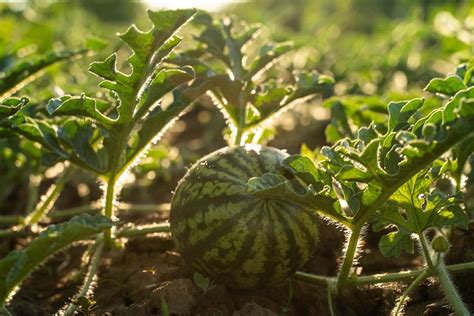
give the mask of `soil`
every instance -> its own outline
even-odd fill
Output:
[[[172,315],[253,315],[257,316],[276,315],[330,315],[326,288],[294,280],[290,280],[279,287],[252,291],[237,291],[227,288],[225,284],[218,284],[206,290],[199,288],[193,280],[193,271],[188,268],[176,251],[172,238],[165,232],[148,237],[139,237],[124,241],[123,248],[107,253],[101,264],[93,295],[94,305],[78,312],[83,315],[161,315],[165,309]],[[77,245],[57,255],[40,268],[27,280],[11,302],[10,309],[15,315],[51,315],[64,306],[75,293],[81,282],[77,272],[80,267],[81,257],[86,249],[86,245]],[[350,288],[333,300],[337,315],[389,315],[395,301],[407,285],[393,283],[380,286],[367,286]],[[331,276],[336,275],[344,243],[344,233],[323,221],[320,226],[320,241],[316,251],[302,271]],[[376,248],[380,235],[369,231],[365,238],[366,247],[359,260],[362,274],[397,271],[419,267],[422,263],[417,255],[405,255],[395,260],[382,257]],[[412,294],[406,309],[406,315],[450,315],[437,284],[430,278]],[[448,262],[455,263],[474,260],[474,226],[468,231],[454,231],[454,246],[447,257]],[[474,273],[462,273],[453,277],[465,301],[474,308],[474,291],[472,284]],[[152,190],[144,196],[152,198],[145,203],[160,203],[169,201],[171,191],[185,170],[181,170],[166,186],[162,186],[153,194]],[[13,249],[23,247],[29,242],[29,238],[0,239],[0,258]],[[57,203],[62,207],[75,206],[82,203],[72,187],[66,190],[73,192]],[[149,223],[167,219],[160,215],[152,215],[126,218],[139,223]],[[203,126],[192,126],[194,120],[190,119],[188,128],[196,133],[186,131],[197,138],[204,137],[199,132]],[[206,135],[207,139],[215,148],[223,145],[213,135]],[[181,148],[191,146],[192,138],[186,143],[180,143]],[[209,146],[203,146],[196,151],[210,152]],[[124,193],[125,197],[135,196],[133,189]],[[95,198],[99,195],[96,187],[89,195]],[[319,124],[314,135],[320,135],[322,129]],[[291,148],[287,143],[280,147]]]
[[[175,250],[172,238],[166,232],[149,237],[140,237],[129,240],[122,250],[117,250],[107,255],[101,266],[98,280],[95,286],[94,297],[96,304],[89,312],[93,315],[160,315],[164,307],[173,315],[329,315],[326,289],[320,286],[311,285],[300,281],[291,280],[277,288],[251,291],[236,291],[228,288],[223,284],[218,284],[206,291],[196,286],[193,280],[193,272],[185,264]],[[81,256],[85,249],[84,245],[74,247],[56,256],[32,275],[13,299],[11,309],[17,315],[51,315],[63,306],[74,293],[79,285],[77,273]],[[405,286],[393,283],[382,286],[366,286],[348,289],[334,302],[337,315],[389,315],[395,301]],[[317,250],[303,270],[323,275],[336,275],[338,259],[343,245],[343,235],[333,227],[322,223],[321,228],[321,239]],[[428,280],[412,295],[406,309],[406,315],[449,315],[450,311],[446,307],[439,289],[433,280]],[[396,265],[386,265],[395,260],[381,259],[371,244],[371,236],[367,237],[367,246],[372,250],[362,256],[360,261],[366,273],[416,267],[419,263],[415,256],[403,256]],[[460,262],[474,260],[474,225],[469,232],[457,231],[454,237],[456,241],[447,261]],[[473,272],[455,275],[454,279],[466,302],[472,306],[474,302],[474,292],[472,288]]]

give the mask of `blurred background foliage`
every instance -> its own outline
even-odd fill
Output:
[[[219,16],[231,15],[251,23],[261,23],[266,37],[277,41],[290,40],[295,42],[296,50],[282,58],[275,71],[283,76],[289,70],[316,69],[335,78],[334,96],[344,96],[350,113],[369,110],[359,116],[361,124],[370,121],[383,121],[388,100],[401,99],[420,95],[423,88],[431,78],[453,72],[457,63],[470,59],[474,51],[474,0],[257,0],[231,2],[220,6],[215,14]],[[157,1],[100,0],[63,1],[27,0],[21,1],[0,1],[0,76],[17,64],[52,51],[70,51],[94,47],[94,52],[51,67],[37,80],[22,89],[17,95],[30,97],[35,109],[41,114],[49,98],[67,94],[94,94],[99,80],[86,71],[91,60],[103,59],[120,44],[115,34],[124,31],[132,23],[143,29],[149,28],[145,18],[146,8],[159,9]],[[169,200],[170,189],[192,161],[207,153],[226,145],[221,136],[225,125],[219,112],[204,98],[168,134],[165,143],[153,149],[135,170],[126,187],[124,199],[154,202]],[[34,144],[24,140],[0,139],[0,196],[0,210],[27,209],[36,176],[48,173],[41,168]],[[337,109],[331,99],[322,106],[320,100],[297,107],[276,121],[275,129],[279,136],[269,144],[294,152],[299,151],[302,144],[315,148],[335,139],[324,138],[324,129],[331,119],[330,114],[337,118]],[[88,203],[97,197],[97,184],[85,174],[78,174],[73,180],[78,189],[72,189],[67,202],[60,201],[59,205]],[[189,25],[181,34],[189,40],[198,33]],[[172,183],[156,193],[156,185],[164,182]],[[127,47],[123,47],[123,53],[119,61],[123,62]],[[192,5],[199,7],[200,1],[194,1]]]

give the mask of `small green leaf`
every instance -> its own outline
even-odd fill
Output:
[[[50,150],[62,157],[67,158],[69,155],[61,148],[56,130],[49,124],[43,120],[39,120],[28,117],[21,115],[17,115],[12,118],[11,124],[13,130],[26,137],[29,139],[41,144]]]
[[[260,49],[258,56],[252,63],[249,67],[248,72],[247,78],[253,78],[260,75],[272,66],[276,61],[279,58],[293,49],[293,44],[290,42],[283,42],[281,43],[271,43],[267,44]]]
[[[15,114],[23,108],[29,101],[27,98],[9,98],[2,100],[0,103],[0,121],[14,115]]]
[[[194,283],[201,289],[205,292],[206,292],[209,287],[210,283],[210,279],[197,272],[194,272],[193,277]]]
[[[79,97],[64,96],[60,98],[50,100],[47,106],[47,109],[50,115],[61,116],[68,116],[87,117],[92,119],[99,124],[106,128],[110,128],[116,121],[106,116],[100,112],[97,108],[96,104],[96,100],[83,95]]]
[[[406,233],[398,232],[392,232],[385,235],[381,238],[378,246],[380,251],[384,257],[398,257],[401,255],[402,251],[406,251],[408,253],[413,253],[414,249],[414,241],[411,239],[410,234]]]
[[[317,190],[321,190],[323,189],[321,180],[324,175],[324,171],[321,173],[310,158],[304,156],[298,155],[292,155],[284,160],[282,163],[282,167],[296,177],[300,179],[309,186],[310,184]]]
[[[193,69],[189,67],[185,68],[179,69],[169,69],[161,70],[153,79],[147,88],[145,89],[141,98],[141,103],[139,105],[135,114],[135,118],[142,118],[155,103],[161,99],[164,95],[180,85],[193,79],[194,75]]]
[[[91,169],[101,173],[105,171],[108,163],[108,156],[106,150],[96,150],[93,146],[94,139],[100,138],[100,131],[85,123],[75,120],[70,120],[66,122],[59,128],[58,133],[59,138],[72,149],[71,156],[74,157],[83,162]]]
[[[436,78],[431,80],[425,88],[425,90],[434,93],[445,94],[443,95],[451,96],[455,95],[459,91],[467,88],[462,78],[456,75],[446,77],[445,79]]]
[[[314,209],[317,211],[321,211],[326,215],[347,220],[344,216],[334,205],[336,201],[325,193],[324,191],[317,193],[313,191],[312,186],[304,187],[295,179],[291,180],[286,179],[284,176],[271,173],[266,173],[260,177],[254,177],[249,179],[247,183],[246,192],[260,198],[281,199],[285,201],[289,200]]]

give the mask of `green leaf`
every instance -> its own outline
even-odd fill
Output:
[[[261,116],[265,117],[279,109],[280,107],[285,105],[285,99],[289,93],[293,90],[289,88],[279,87],[272,86],[274,87],[265,87],[263,91],[255,96],[253,103],[256,109],[260,112]]]
[[[390,198],[381,214],[377,219],[379,228],[389,225],[396,225],[399,230],[397,233],[391,233],[383,237],[383,244],[379,247],[385,247],[385,251],[390,255],[399,254],[402,249],[406,249],[407,246],[404,235],[412,233],[421,234],[427,229],[433,227],[441,228],[448,225],[456,226],[467,229],[469,222],[466,212],[460,207],[461,201],[460,196],[448,196],[444,194],[439,190],[430,188],[433,181],[426,173],[420,173],[413,177],[399,188]]]
[[[18,133],[35,142],[39,143],[63,158],[69,157],[66,151],[64,151],[60,145],[56,129],[47,122],[43,120],[35,119],[22,115],[15,115],[11,120],[11,128]]]
[[[436,78],[431,80],[425,88],[425,90],[434,93],[445,94],[443,95],[451,96],[455,95],[459,91],[467,88],[462,78],[456,75],[446,77],[445,79]]]
[[[349,121],[348,117],[341,102],[336,101],[332,103],[331,108],[331,115],[330,124],[326,127],[325,132],[327,142],[333,143],[345,137],[353,138],[353,133]]]
[[[179,116],[182,111],[188,107],[189,103],[184,100],[179,100],[179,93],[175,92],[175,101],[165,109],[157,107],[146,116],[142,122],[141,127],[138,128],[138,143],[134,148],[127,153],[127,161],[130,161],[146,148],[149,144],[154,143],[159,140],[167,129]]]
[[[293,44],[290,42],[283,42],[281,43],[270,43],[263,46],[260,50],[256,59],[249,65],[248,70],[247,79],[255,78],[255,77],[259,76],[267,70],[283,55],[289,52],[293,49]]]
[[[0,73],[0,100],[11,96],[24,86],[34,80],[40,73],[48,67],[53,65],[59,62],[71,59],[89,52],[86,50],[80,50],[78,51],[73,51],[51,52],[41,56],[22,61],[14,66],[5,73]]]
[[[16,250],[12,252],[0,261],[0,305],[5,303],[13,294],[22,281],[28,277],[30,273],[51,256],[78,241],[90,239],[95,235],[102,232],[107,229],[112,227],[113,223],[107,218],[101,215],[93,216],[86,214],[72,218],[69,222],[56,225],[51,225],[36,238],[25,248],[21,250]]]
[[[87,117],[93,119],[97,123],[101,125],[106,128],[110,128],[116,121],[101,113],[98,109],[96,104],[96,100],[87,97],[83,95],[79,97],[65,96],[59,98],[50,100],[47,106],[47,109],[50,115],[59,116],[68,116]]]
[[[141,97],[141,102],[138,107],[135,118],[142,118],[144,114],[148,112],[149,109],[167,93],[174,89],[176,87],[193,79],[194,77],[194,72],[192,68],[186,67],[187,68],[175,69],[164,69],[157,73],[157,74],[150,83],[144,91]]]
[[[166,11],[155,12],[149,11],[148,15],[154,26],[149,32],[143,32],[139,30],[134,26],[131,27],[119,37],[129,46],[133,53],[128,59],[129,64],[132,69],[131,74],[127,75],[121,72],[116,69],[116,54],[111,55],[105,61],[92,63],[89,70],[93,73],[105,79],[100,85],[105,88],[114,92],[120,100],[119,113],[118,121],[122,123],[131,119],[136,109],[137,103],[137,99],[140,95],[143,86],[156,70],[158,65],[167,57],[180,42],[180,39],[174,34],[195,14],[196,10],[164,10]]]
[[[135,159],[148,149],[149,146],[159,140],[171,125],[183,112],[191,104],[201,95],[209,89],[208,85],[210,82],[206,80],[202,81],[196,80],[189,86],[182,86],[172,91],[173,101],[165,108],[158,106],[154,108],[140,121],[136,129],[135,140],[132,146],[127,149],[124,167],[125,168],[134,163]],[[187,80],[191,76],[191,72],[172,72],[168,73],[172,79]],[[153,93],[156,95],[165,93],[166,87],[170,85],[165,83],[163,89],[157,85],[156,89]],[[174,79],[173,78],[173,73],[178,75]],[[166,77],[158,80],[167,80]]]
[[[296,177],[301,180],[307,185],[311,185],[318,191],[323,190],[324,186],[321,180],[325,178],[326,182],[331,179],[325,177],[324,170],[320,172],[311,159],[307,157],[299,155],[292,155],[284,160],[282,163],[282,167]]]
[[[254,177],[249,179],[247,183],[246,192],[257,197],[265,199],[269,198],[274,199],[290,200],[294,202],[314,209],[321,212],[322,215],[329,216],[333,218],[338,218],[342,221],[347,221],[347,218],[334,206],[335,200],[328,195],[326,191],[317,192],[313,191],[311,185],[307,188],[301,185],[299,181],[295,179],[289,180],[283,176],[271,173],[266,173],[260,177]]]
[[[22,109],[25,104],[29,102],[30,101],[26,98],[8,98],[1,101],[0,102],[0,121],[14,115],[15,114]]]
[[[242,136],[240,142],[266,141],[263,137],[255,138],[256,130],[267,130],[271,122],[271,118],[282,113],[298,102],[305,101],[317,93],[329,95],[334,83],[333,79],[315,72],[298,74],[287,83],[282,83],[281,77],[277,79],[273,77],[273,72],[267,72],[278,60],[282,56],[290,51],[293,46],[288,42],[275,43],[266,41],[264,46],[259,45],[262,41],[253,41],[257,36],[260,26],[255,24],[249,26],[228,17],[215,22],[208,14],[200,14],[196,21],[205,28],[197,38],[201,45],[180,55],[172,56],[171,61],[181,65],[189,61],[195,68],[199,78],[206,78],[215,82],[211,89],[214,104],[222,111],[233,137]],[[273,133],[259,134],[267,138],[273,137]],[[264,81],[257,78],[264,73],[266,77]],[[222,61],[216,64],[216,60]]]
[[[469,139],[473,132],[474,116],[474,88],[459,91],[454,97],[447,99],[444,103],[427,101],[420,98],[390,103],[388,107],[389,117],[381,114],[378,123],[370,124],[370,120],[363,117],[360,113],[366,110],[363,99],[353,103],[347,103],[352,98],[343,98],[341,102],[344,110],[355,125],[371,124],[367,127],[362,127],[351,136],[338,140],[332,147],[322,147],[321,153],[325,158],[321,159],[316,169],[324,171],[324,177],[319,176],[320,186],[332,189],[330,195],[346,202],[354,213],[354,222],[373,218],[377,209],[372,205],[380,205],[417,173],[431,166],[433,162],[451,148],[464,139]],[[455,207],[456,202],[449,202],[450,197],[442,197],[430,189],[423,193],[427,198],[427,209],[420,213],[423,225],[419,227],[409,224],[406,229],[412,231],[429,226],[456,225],[464,228],[466,216]],[[396,219],[401,224],[405,222],[401,214],[394,211],[392,221]],[[334,98],[325,106],[333,106],[338,99]],[[375,101],[373,110],[383,113]],[[437,200],[442,203],[435,207]],[[469,144],[463,144],[467,149]],[[432,219],[428,214],[434,214]],[[304,181],[308,186],[308,179]]]
[[[117,69],[117,52],[111,55],[103,61],[91,63],[89,71],[105,80],[100,83],[100,87],[110,90],[110,97],[102,100],[84,96],[66,96],[50,100],[47,109],[52,118],[39,120],[28,116],[26,112],[11,120],[13,129],[25,136],[45,146],[49,151],[45,157],[52,161],[68,159],[81,167],[102,175],[125,170],[147,149],[149,145],[158,139],[183,110],[206,90],[197,91],[196,87],[184,87],[185,83],[194,79],[193,69],[189,67],[170,69],[164,67],[163,62],[182,41],[175,33],[195,14],[196,10],[167,10],[158,12],[148,12],[149,19],[154,23],[151,29],[144,32],[133,26],[118,37],[130,47],[132,53],[127,60],[131,73],[124,73]],[[168,94],[172,94],[174,99],[171,105],[166,106]],[[59,120],[59,116],[68,118]],[[182,93],[183,89],[190,93]]]
[[[290,98],[289,102],[293,102],[294,100],[308,96],[317,93],[329,93],[331,90],[335,82],[333,78],[329,76],[320,74],[315,71],[310,72],[301,72],[296,75],[296,88]]]
[[[208,290],[210,283],[210,279],[197,272],[194,272],[193,277],[194,283],[201,289],[205,292]]]
[[[397,232],[392,232],[385,235],[380,239],[378,247],[381,253],[384,257],[399,257],[403,251],[409,253],[413,253],[414,249],[414,242],[411,238],[409,233],[403,233],[399,231]]]
[[[99,173],[105,172],[107,166],[108,160],[107,152],[103,149],[101,150],[97,150],[93,147],[94,140],[101,137],[100,131],[92,126],[76,120],[70,120],[62,124],[62,125],[58,130],[58,136],[67,146],[71,148],[71,157],[81,161],[91,169]]]

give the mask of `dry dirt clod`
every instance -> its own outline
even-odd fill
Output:
[[[149,308],[152,309],[160,310],[163,303],[166,303],[170,314],[179,315],[190,315],[193,307],[198,303],[200,298],[202,295],[198,287],[189,279],[176,279],[169,282],[165,282],[159,287],[153,290],[150,296],[149,304],[150,304]]]
[[[277,314],[271,310],[263,307],[255,303],[246,303],[240,310],[236,311],[231,315],[234,316],[277,316]]]

